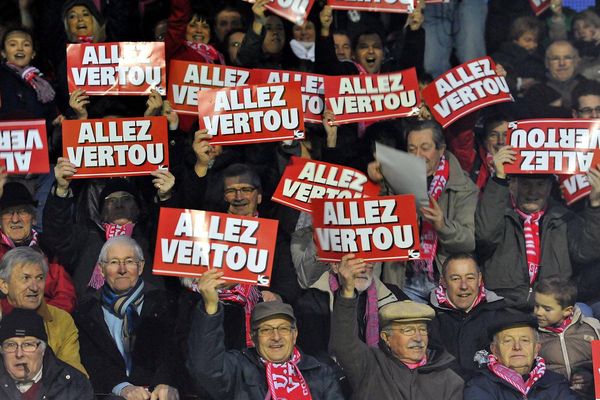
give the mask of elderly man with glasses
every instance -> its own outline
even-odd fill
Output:
[[[3,363],[0,367],[0,398],[8,400],[35,399],[87,400],[95,397],[90,383],[82,373],[57,358],[47,343],[48,337],[45,331],[43,319],[33,310],[17,309],[10,314],[4,317],[0,323],[0,351]]]
[[[96,393],[111,393],[129,400],[145,399],[176,400],[180,397],[175,382],[183,371],[178,369],[180,363],[173,339],[173,331],[175,315],[175,301],[163,291],[156,289],[141,278],[145,263],[141,247],[129,236],[117,236],[108,240],[101,249],[98,260],[105,283],[94,295],[82,303],[73,316],[80,331],[81,358],[88,371]]]
[[[257,304],[252,313],[251,320],[252,339],[255,347],[240,351],[234,350],[227,351],[224,344],[223,315],[223,307],[219,300],[217,289],[227,283],[222,279],[223,273],[219,270],[213,269],[205,273],[198,281],[198,286],[203,299],[194,309],[192,326],[188,343],[189,347],[188,369],[194,381],[206,391],[211,399],[298,399],[327,400],[344,399],[332,368],[301,352],[296,346],[297,333],[295,317],[291,307],[287,304],[275,301]]]

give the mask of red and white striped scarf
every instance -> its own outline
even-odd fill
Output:
[[[212,46],[207,44],[201,43],[197,43],[190,41],[185,41],[186,46],[193,50],[203,58],[205,62],[210,63],[218,63],[224,65],[225,61],[223,55],[217,50]]]
[[[447,289],[440,284],[437,287],[434,292],[439,305],[441,306],[445,306],[452,309],[457,309],[455,305],[451,302],[447,295]],[[486,296],[483,282],[483,278],[480,284],[478,293],[474,301],[470,307],[466,312],[473,310],[477,305],[484,301]]]
[[[496,357],[492,353],[488,357],[488,369],[497,376],[505,381],[519,391],[525,397],[532,387],[544,374],[546,370],[545,362],[543,358],[538,356],[535,360],[536,364],[532,371],[530,372],[528,380],[525,382],[520,374],[513,370],[499,363]]]
[[[16,73],[36,92],[36,96],[39,101],[44,104],[51,102],[55,97],[55,92],[50,83],[41,77],[44,75],[35,67],[30,65],[25,67],[20,67],[8,62],[5,65]]]
[[[421,233],[420,237],[421,241],[421,259],[413,262],[416,269],[427,273],[430,282],[434,280],[433,264],[437,251],[438,241],[437,232],[431,223],[423,220],[421,226]],[[429,191],[429,195],[438,201],[442,194],[449,178],[449,164],[443,153],[436,171],[430,184]]]
[[[266,377],[268,385],[270,397],[267,395],[266,399],[279,400],[313,400],[309,388],[297,365],[301,359],[301,355],[295,346],[290,360],[284,363],[274,363],[261,359],[266,369]]]
[[[11,238],[7,236],[4,232],[0,230],[0,243],[4,244],[11,248],[11,249],[17,247]],[[38,234],[36,230],[35,229],[31,229],[30,241],[28,244],[29,247],[37,246],[38,245],[37,240],[38,242]]]
[[[262,298],[262,294],[255,285],[245,284],[238,284],[230,289],[219,289],[218,294],[219,300],[236,303],[244,307],[245,315],[246,341],[246,345],[248,348],[255,347],[251,337],[251,315],[252,311],[256,305]]]
[[[530,283],[530,287],[532,287],[537,278],[539,271],[539,265],[541,257],[540,244],[540,239],[539,230],[540,232],[539,222],[546,211],[542,210],[529,214],[522,212],[515,204],[514,209],[524,222],[523,230],[524,230],[526,254]]]
[[[542,328],[544,329],[557,334],[563,333],[568,326],[572,323],[572,319],[573,315],[572,313],[571,315],[565,318],[558,327],[546,326],[548,327]]]
[[[102,225],[105,231],[105,236],[106,240],[116,236],[121,236],[125,235],[131,237],[134,228],[136,223],[129,223],[124,225],[120,225],[112,223],[103,223]],[[92,275],[88,283],[88,287],[91,287],[97,290],[105,284],[105,280],[101,273],[101,268],[99,263],[97,263],[94,268]]]

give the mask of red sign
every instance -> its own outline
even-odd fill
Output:
[[[505,172],[509,174],[522,174],[526,173],[539,174],[566,174],[585,173],[593,166],[600,163],[600,131],[597,127],[597,121],[586,119],[534,119],[510,122],[506,140],[518,154],[515,163],[505,165]]]
[[[342,124],[356,122],[375,121],[417,115],[419,108],[420,101],[417,75],[414,67],[400,72],[381,74],[345,76],[325,76],[325,95],[328,107],[335,115],[336,124]]]
[[[33,174],[38,173],[43,174],[49,172],[49,160],[45,120],[23,120],[19,121],[0,121],[0,166],[6,167],[6,172],[12,174]]]
[[[271,2],[266,5],[266,9],[298,25],[302,25],[306,19],[315,0],[271,0]],[[245,0],[251,3],[256,2],[253,0]]]
[[[592,350],[593,372],[595,392],[595,398],[598,399],[600,398],[600,340],[593,340],[591,343]]]
[[[94,43],[72,44],[67,45],[67,73],[69,93],[71,93],[76,89],[83,89],[90,95],[148,95],[151,89],[155,89],[162,95],[166,95],[166,78],[164,42],[119,42],[117,43]]]
[[[63,155],[76,165],[78,171],[72,178],[79,178],[148,175],[151,171],[168,166],[168,134],[166,117],[111,118],[82,120],[63,120]]]
[[[549,8],[551,4],[551,0],[529,0],[530,6],[537,17],[539,15]]]
[[[386,1],[378,0],[328,0],[326,3],[334,9],[348,10],[371,11],[397,13],[412,13],[416,7],[418,0],[384,0]]]
[[[250,83],[254,84],[292,82],[301,82],[302,102],[305,122],[318,123],[322,123],[322,114],[324,110],[324,75],[320,75],[301,72],[283,71],[277,71],[262,69],[254,69],[251,73]]]
[[[177,60],[171,60],[169,66],[169,81],[168,99],[176,112],[184,114],[197,115],[198,111],[198,92],[207,89],[231,87],[243,86],[247,84],[250,76],[250,70],[246,69],[214,64],[206,64]]]
[[[273,264],[278,221],[274,220],[203,211],[165,208],[161,208],[159,218],[153,270],[153,274],[186,277],[199,277],[209,269],[220,268],[224,273],[223,279],[240,283],[248,283],[263,286],[269,286]]]
[[[351,168],[323,162],[296,157],[291,157],[291,161],[286,168],[273,196],[272,200],[296,209],[311,213],[312,209],[310,205],[311,199],[322,198],[330,199],[370,197],[379,195],[380,186],[369,180],[365,174]]]
[[[586,174],[576,174],[574,175],[559,175],[558,177],[562,195],[567,205],[571,205],[576,202],[588,196],[592,190]]]
[[[466,63],[454,68],[443,74],[423,89],[423,97],[437,121],[445,128],[458,119],[478,109],[498,103],[513,101],[508,85],[505,78],[496,74],[494,61],[489,57],[483,57]]]
[[[200,91],[198,104],[199,124],[201,129],[207,129],[209,134],[214,136],[211,140],[211,144],[218,145],[228,145],[267,142],[304,138],[304,124],[300,83],[255,85],[238,88]]]
[[[353,253],[367,261],[387,261],[413,259],[419,258],[419,236],[414,195],[394,196],[357,199],[312,199],[313,213],[314,240],[317,246],[317,257],[323,261],[340,261],[345,254]]]

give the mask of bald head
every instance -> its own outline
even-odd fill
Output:
[[[545,63],[546,68],[550,74],[552,79],[556,81],[563,82],[569,80],[575,76],[579,61],[579,55],[577,49],[568,41],[561,40],[552,43],[546,50]]]

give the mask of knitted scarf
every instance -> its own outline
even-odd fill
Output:
[[[402,362],[411,370],[413,370],[419,367],[426,365],[427,361],[427,356],[425,356],[422,360],[417,363],[408,363]]]
[[[533,287],[534,281],[535,283],[539,271],[540,255],[540,249],[539,222],[545,212],[544,210],[529,214],[523,212],[514,205],[514,209],[524,222],[523,230],[524,230],[526,252],[526,256],[530,281],[530,287]]]
[[[545,373],[546,367],[544,359],[538,356],[535,360],[535,366],[531,372],[530,372],[528,380],[525,382],[520,374],[513,370],[499,363],[496,357],[492,353],[488,357],[488,369],[497,376],[505,381],[515,388],[525,397],[531,388]]]
[[[441,306],[445,306],[452,309],[457,309],[455,305],[451,302],[447,295],[446,287],[445,289],[440,283],[434,292],[439,305]],[[483,278],[480,284],[478,293],[473,303],[467,311],[468,312],[472,310],[479,304],[484,301],[486,296],[483,282]]]
[[[194,51],[203,58],[206,63],[217,63],[224,65],[225,61],[223,55],[217,50],[212,46],[207,44],[201,43],[196,43],[189,41],[185,41],[186,46],[187,46]]]
[[[572,323],[572,319],[573,315],[571,313],[571,315],[567,317],[562,321],[560,325],[556,327],[548,326],[544,328],[542,329],[544,329],[557,334],[563,333],[568,326]]]
[[[35,90],[38,101],[44,104],[51,102],[55,97],[55,92],[49,82],[42,78],[43,74],[36,68],[32,66],[20,67],[8,62],[7,61],[6,66],[18,75],[30,86]]]
[[[135,223],[130,223],[123,225],[114,224],[110,223],[102,223],[105,232],[105,236],[106,240],[116,236],[121,236],[125,235],[131,237],[133,230],[135,226]],[[101,273],[101,268],[99,263],[97,263],[94,268],[92,275],[88,283],[88,287],[91,287],[97,290],[104,285],[105,280]]]
[[[430,281],[434,280],[433,264],[437,251],[438,242],[437,233],[432,224],[424,220],[421,222],[421,260],[415,260],[413,264],[418,270],[426,273]],[[442,155],[437,169],[430,184],[429,191],[429,195],[438,201],[441,196],[448,181],[449,175],[449,164],[445,156],[446,155]]]
[[[476,184],[480,189],[484,188],[490,176],[494,174],[495,170],[493,161],[493,157],[483,146],[479,146],[479,155],[482,161],[480,166],[479,171],[477,178]]]
[[[262,298],[262,294],[255,285],[245,284],[238,284],[230,289],[219,289],[218,292],[219,300],[236,303],[244,307],[245,312],[246,344],[248,348],[255,347],[251,337],[251,315],[252,311],[256,305]]]
[[[139,324],[140,318],[137,309],[144,299],[143,288],[144,290],[144,283],[142,279],[138,279],[137,284],[126,293],[121,295],[116,294],[106,283],[102,288],[101,293],[101,298],[102,306],[115,316],[123,321],[122,337],[125,350],[126,358],[127,370],[131,371],[132,362],[131,357],[131,351],[133,350],[135,342],[135,330]]]
[[[11,239],[4,232],[0,230],[0,243],[5,245],[11,248],[13,248],[17,247]],[[38,239],[38,234],[36,230],[35,229],[31,229],[31,238],[29,243],[28,244],[29,247],[37,247],[38,245],[37,241]]]
[[[295,346],[290,360],[284,363],[273,363],[260,358],[266,369],[266,377],[270,395],[272,400],[313,400],[309,388],[297,365],[301,359],[301,355]]]
[[[77,43],[94,43],[94,36],[92,35],[85,36],[83,35],[81,36],[77,36]]]
[[[367,290],[367,300],[365,314],[364,318],[365,322],[365,338],[367,345],[378,348],[379,338],[378,300],[375,280],[373,279]],[[329,286],[332,293],[336,293],[339,290],[340,286],[337,276],[331,272],[329,275]]]

